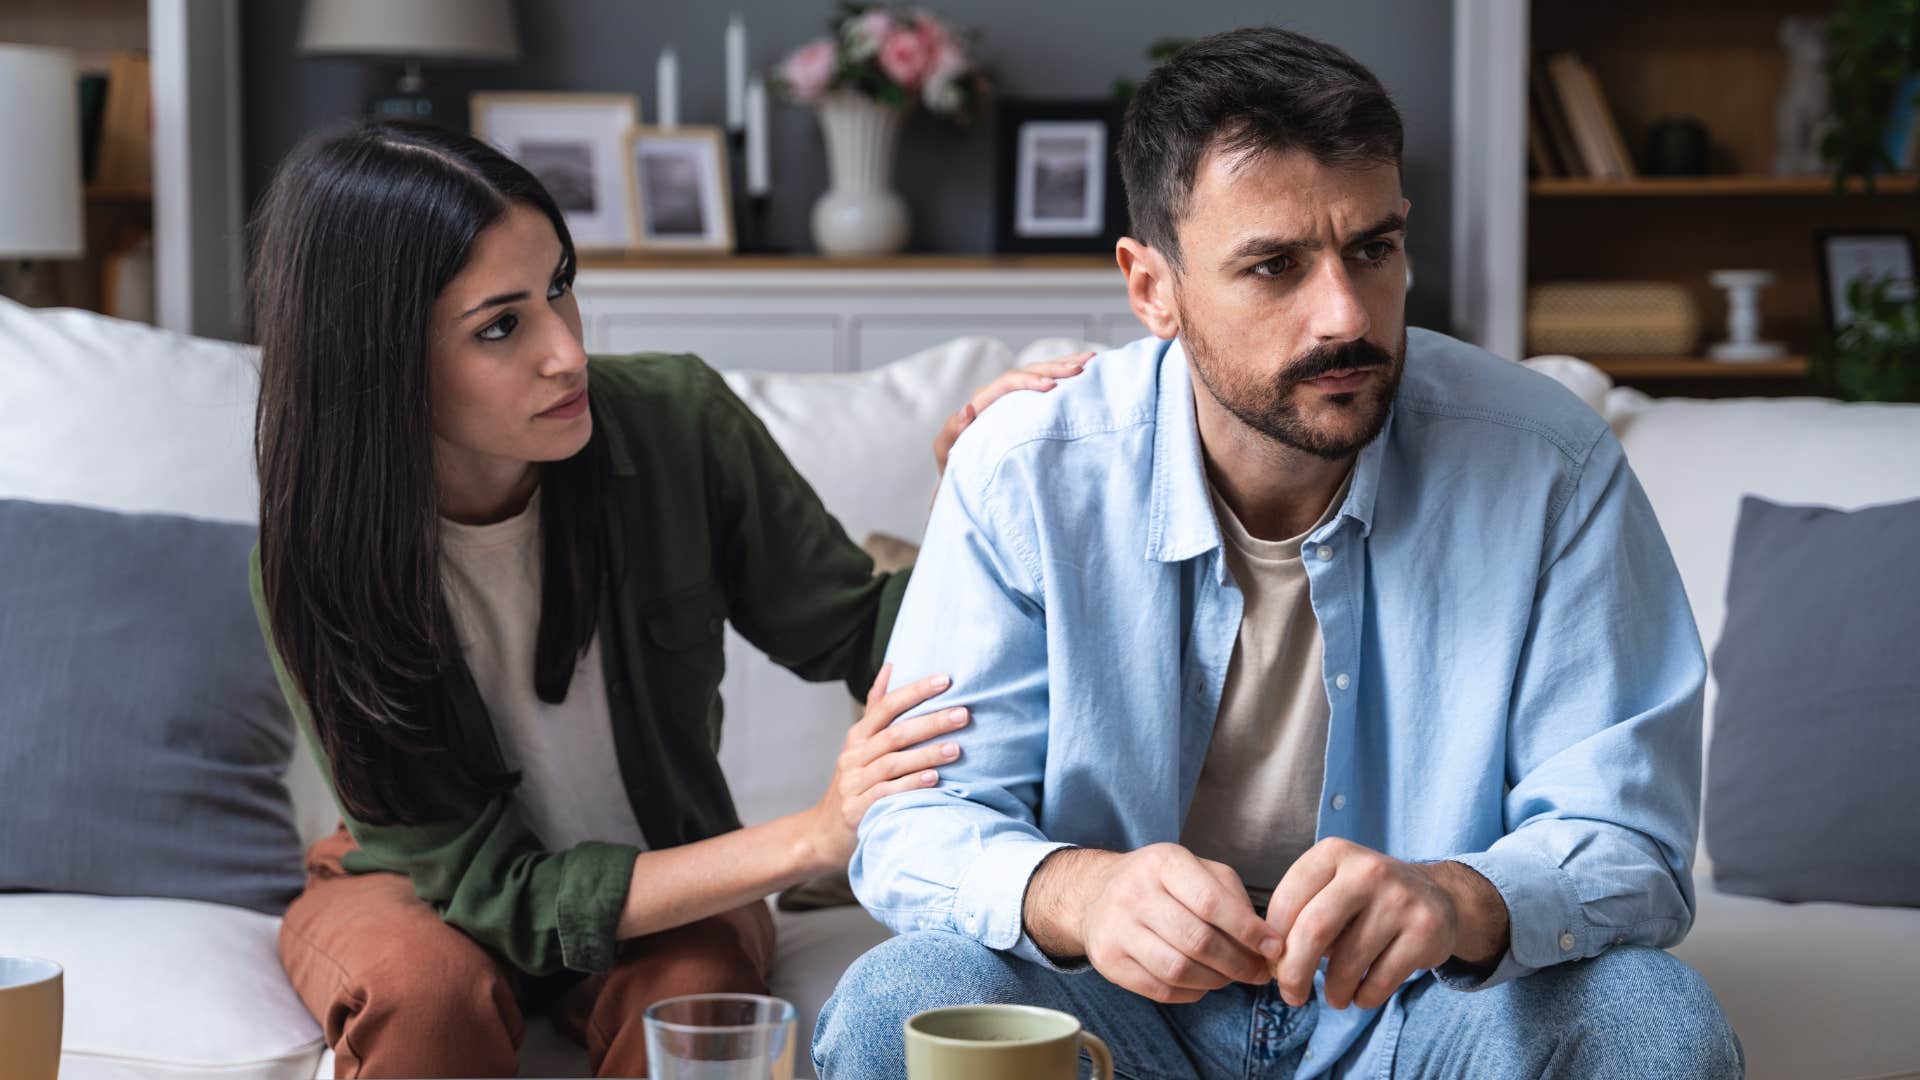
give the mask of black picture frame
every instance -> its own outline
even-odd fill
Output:
[[[1114,100],[999,100],[995,109],[996,183],[994,251],[1002,253],[1110,253],[1129,225],[1117,153],[1124,104]],[[1105,147],[1099,152],[1100,182],[1095,183],[1090,168],[1081,174],[1084,186],[1079,192],[1054,190],[1060,195],[1051,208],[1044,206],[1046,194],[1036,181],[1023,202],[1021,186],[1023,169],[1038,177],[1042,161],[1039,140],[1070,148],[1075,139],[1090,140],[1097,124]],[[1069,178],[1074,174],[1070,154],[1065,157]]]
[[[1825,328],[1830,337],[1842,330],[1835,292],[1835,261],[1843,255],[1839,245],[1867,243],[1903,246],[1905,254],[1905,276],[1910,280],[1915,277],[1920,261],[1916,256],[1916,243],[1912,233],[1895,230],[1872,232],[1853,230],[1821,230],[1816,233],[1816,258],[1821,304]]]

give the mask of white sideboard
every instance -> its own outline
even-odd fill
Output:
[[[885,259],[835,260],[804,256],[779,257],[599,259],[583,256],[575,284],[589,352],[680,351],[695,353],[717,368],[795,372],[849,372],[874,367],[956,337],[981,334],[999,338],[1016,350],[1037,339],[1057,336],[1102,343],[1128,342],[1146,333],[1128,306],[1120,273],[1109,260],[1081,257],[899,256]]]

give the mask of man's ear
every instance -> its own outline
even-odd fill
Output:
[[[1123,237],[1116,245],[1116,261],[1124,276],[1130,305],[1137,318],[1158,338],[1169,340],[1177,336],[1180,330],[1178,311],[1174,298],[1174,280],[1171,268],[1162,252],[1130,237]]]

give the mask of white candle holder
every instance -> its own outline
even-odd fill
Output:
[[[1712,344],[1707,353],[1712,360],[1730,362],[1753,362],[1780,359],[1786,355],[1785,346],[1778,342],[1761,341],[1758,337],[1762,321],[1758,303],[1760,290],[1774,282],[1775,274],[1764,270],[1721,270],[1710,273],[1710,283],[1728,292],[1728,341]]]

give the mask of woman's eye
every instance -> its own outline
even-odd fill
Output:
[[[1251,269],[1254,276],[1271,278],[1283,275],[1290,266],[1290,260],[1284,256],[1278,256],[1257,264]]]
[[[568,279],[556,279],[550,287],[548,295],[549,300],[557,300],[571,291],[572,281]]]
[[[517,316],[511,313],[507,313],[481,329],[477,334],[478,339],[485,341],[498,341],[503,340],[510,335],[517,326],[518,320]]]

